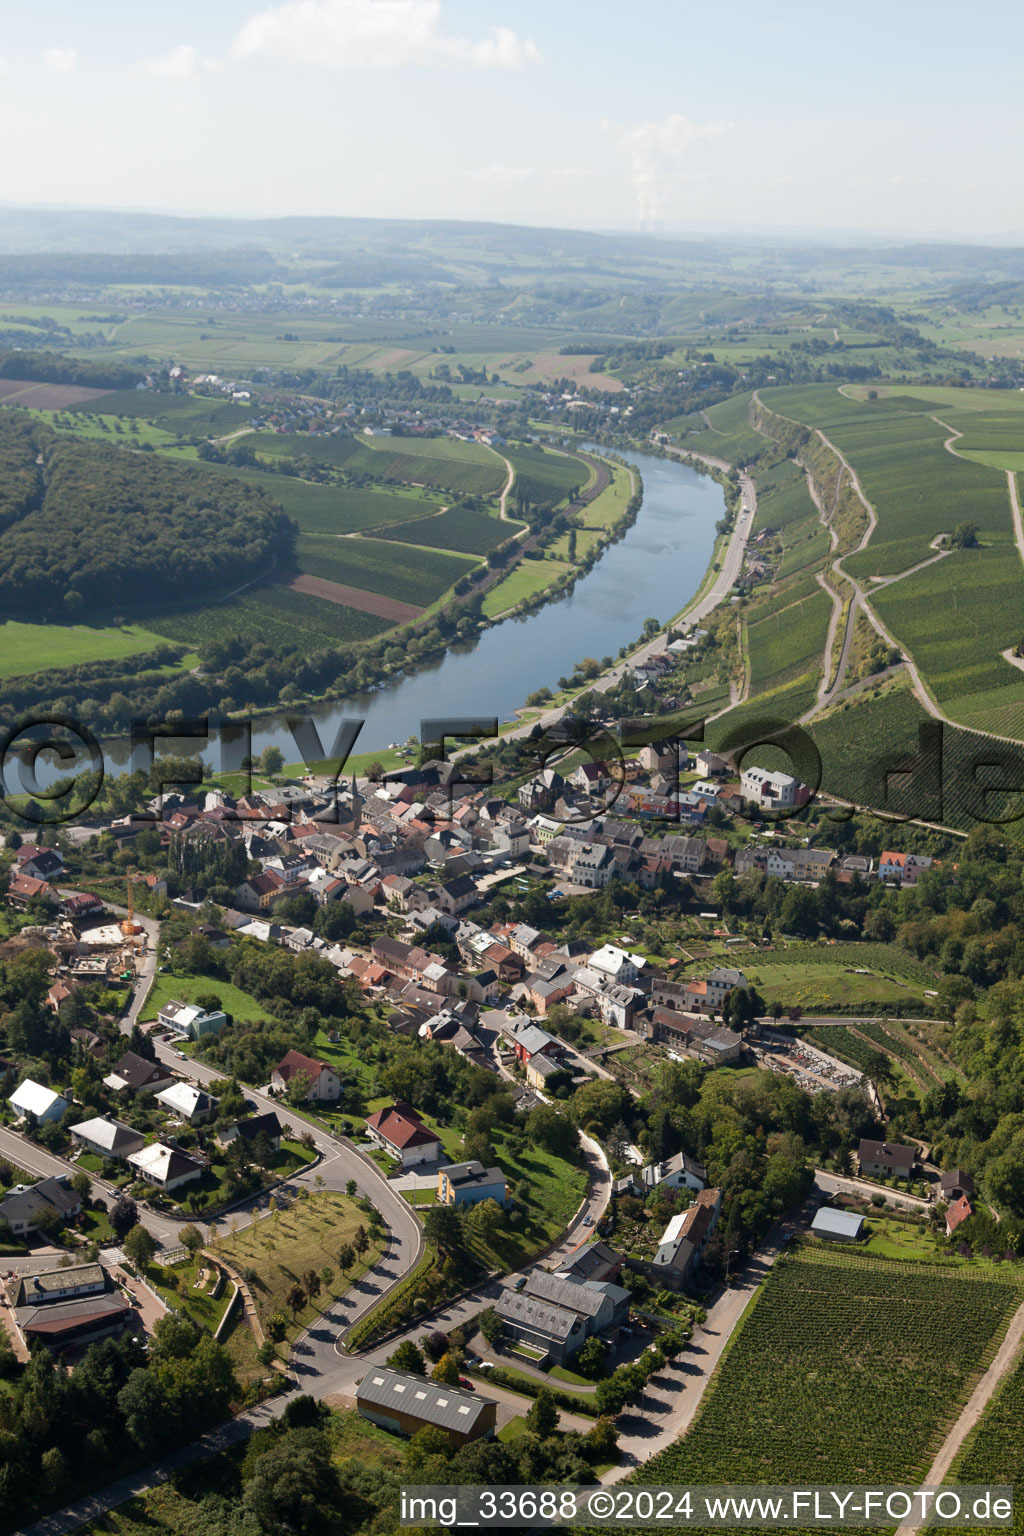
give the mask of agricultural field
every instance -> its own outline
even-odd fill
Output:
[[[709,408],[704,414],[706,421],[702,431],[688,433],[678,439],[681,446],[722,458],[734,465],[743,465],[764,449],[767,440],[749,424],[751,394],[733,397]]]
[[[951,1467],[947,1482],[991,1486],[1012,1485],[1016,1492],[1012,1532],[1024,1533],[1024,1503],[1017,1492],[1024,1484],[1024,1436],[1020,1433],[1024,1419],[1024,1357],[1021,1357],[999,1386]]]
[[[797,572],[824,562],[831,549],[831,541],[828,531],[815,514],[802,521],[789,523],[783,534],[783,553],[777,574],[778,580],[784,580]]]
[[[771,692],[812,673],[816,685],[821,668],[821,660],[832,606],[828,595],[816,585],[808,596],[748,623],[746,634],[750,661],[751,693],[759,696]]]
[[[322,436],[259,433],[246,439],[260,458],[272,460],[287,458],[337,467],[381,481],[430,487],[453,494],[495,494],[501,491],[509,475],[501,456],[483,445],[447,438],[393,438],[338,435]]]
[[[805,474],[793,460],[784,460],[764,473],[759,472],[757,477],[758,507],[753,530],[756,533],[768,528],[784,531],[792,524],[805,522],[812,517],[817,518],[817,511],[809,493]]]
[[[515,500],[522,498],[532,506],[540,508],[554,507],[571,498],[590,478],[590,468],[578,459],[535,447],[515,447],[503,451],[516,472],[512,495]]]
[[[743,1322],[686,1436],[643,1466],[643,1483],[920,1483],[941,1438],[995,1350],[1021,1294],[1014,1273],[899,1262],[852,1253],[810,1249],[779,1259]]]
[[[1013,547],[1001,541],[986,548],[954,551],[944,559],[873,594],[871,600],[881,619],[906,645],[932,694],[943,710],[966,725],[1024,739],[1024,674],[1001,656],[1001,651],[1019,643],[1024,607],[1024,569]]]
[[[66,384],[50,384],[41,382],[4,378],[0,380],[0,404],[41,411],[58,411],[76,406],[88,401],[94,402],[106,396],[109,392],[85,386]]]
[[[998,472],[945,451],[950,428],[934,418],[932,403],[906,393],[873,400],[852,399],[827,385],[774,388],[762,392],[764,404],[779,414],[822,430],[854,467],[866,496],[874,505],[879,521],[866,550],[846,562],[850,573],[859,578],[895,575],[930,555],[930,541],[966,519],[977,524],[982,543],[1003,543],[1013,536],[1005,480]]]
[[[227,602],[177,613],[152,620],[152,626],[161,636],[197,646],[210,639],[238,636],[250,640],[260,640],[283,649],[307,649],[372,638],[391,626],[387,619],[279,585],[253,588]]]
[[[440,493],[394,486],[386,490],[308,481],[291,475],[271,474],[261,470],[196,461],[203,470],[222,474],[265,490],[298,525],[302,532],[343,534],[368,530],[436,514],[445,503]]]
[[[120,626],[46,625],[23,623],[8,619],[0,623],[0,677],[22,676],[46,670],[93,662],[108,661],[152,651],[165,642],[166,636],[134,624]]]
[[[534,597],[560,577],[569,573],[572,567],[561,561],[546,558],[542,560],[523,560],[487,592],[483,604],[483,614],[490,618],[513,608],[526,599]]]
[[[302,534],[296,542],[296,557],[299,570],[329,581],[363,589],[419,607],[427,607],[449,589],[464,574],[478,563],[475,559],[431,550],[407,548],[378,539],[358,537],[342,538],[318,534]]]
[[[378,532],[378,538],[413,544],[444,551],[465,552],[482,556],[520,531],[524,525],[516,521],[506,521],[466,507],[456,506],[435,515],[393,525]]]
[[[112,427],[115,420],[129,418],[133,431],[139,421],[146,421],[158,430],[177,436],[210,437],[229,433],[249,425],[255,411],[253,404],[237,404],[220,398],[188,394],[161,393],[145,390],[126,389],[102,394],[91,400],[84,400],[67,408],[74,421],[98,420]]]
[[[947,726],[941,730],[941,745],[929,759],[921,758],[919,728],[936,729],[912,693],[907,678],[899,678],[845,702],[809,727],[822,760],[822,789],[842,798],[969,831],[980,819],[1004,825],[1006,835],[1017,839],[1024,835],[1024,806],[1019,793],[998,786],[1019,784],[1024,754],[1015,743],[1002,744],[970,731]],[[914,775],[906,777],[893,770],[915,764]]]
[[[927,1011],[919,990],[886,976],[874,974],[860,975],[854,967],[839,969],[823,955],[821,962],[770,967],[760,974],[758,955],[744,971],[756,985],[770,1008],[776,1001],[786,1008],[798,1006],[806,1013],[829,1013],[851,1010],[877,1011],[880,1007],[897,1008],[912,1012]]]

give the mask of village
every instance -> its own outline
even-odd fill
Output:
[[[179,1223],[240,1209],[255,1219],[268,1191],[306,1174],[340,1130],[370,1151],[389,1183],[415,1208],[508,1212],[516,1201],[501,1165],[457,1155],[442,1123],[398,1096],[357,1120],[337,1116],[349,1099],[344,1062],[329,1055],[289,1048],[249,1090],[202,1064],[204,1048],[234,1027],[211,979],[206,996],[163,997],[150,1022],[139,1025],[139,1005],[166,967],[158,925],[135,905],[164,907],[206,954],[248,943],[326,966],[398,1038],[447,1053],[495,1082],[525,1126],[534,1111],[569,1106],[585,1084],[612,1084],[620,1044],[706,1071],[768,1065],[810,1090],[874,1092],[857,1071],[779,1034],[740,963],[705,963],[690,974],[648,960],[625,933],[593,944],[505,917],[477,923],[472,914],[508,891],[583,895],[622,885],[648,892],[686,878],[708,888],[722,871],[758,871],[787,883],[875,881],[911,887],[932,862],[927,856],[885,851],[878,860],[752,833],[744,845],[725,833],[734,814],[800,809],[809,792],[794,776],[749,765],[738,774],[717,754],[659,739],[627,761],[615,816],[604,807],[615,773],[600,759],[543,770],[503,798],[460,781],[458,764],[432,760],[348,788],[309,774],[236,798],[223,790],[158,795],[146,812],[159,818],[159,857],[241,848],[246,872],[212,922],[201,890],[167,896],[167,875],[128,867],[124,906],[89,891],[64,862],[84,872],[92,837],[108,837],[123,855],[151,823],[128,816],[93,826],[71,851],[26,841],[15,848],[6,897],[20,927],[6,952],[44,958],[46,1008],[70,1026],[73,1059],[92,1064],[61,1082],[37,1081],[7,1062],[7,1118],[49,1157],[16,1156],[11,1131],[0,1131],[0,1154],[44,1176],[14,1183],[0,1198],[0,1230],[17,1245],[53,1241],[64,1228],[84,1252],[84,1264],[13,1270],[3,1319],[24,1358],[34,1338],[63,1353],[155,1318],[162,1304],[145,1290],[145,1262],[173,1242]],[[576,1237],[554,1268],[528,1268],[493,1295],[491,1333],[536,1367],[562,1366],[596,1336],[615,1352],[628,1335],[637,1285],[671,1318],[670,1294],[706,1295],[702,1259],[718,1225],[724,1194],[687,1150],[647,1161],[635,1147],[593,1145],[596,1178],[575,1217]],[[970,1176],[922,1169],[916,1149],[862,1138],[857,1163],[863,1186],[846,1192],[863,1204],[872,1180],[889,1190],[925,1178],[924,1200],[948,1202],[947,1235],[972,1213]],[[654,1196],[662,1221],[620,1251],[595,1230],[620,1205],[635,1217]],[[120,1032],[75,1022],[83,988],[123,997]],[[398,1389],[392,1372],[361,1387],[357,1405],[378,1423],[409,1424],[388,1410]],[[865,1216],[826,1206],[814,1216],[814,1232],[828,1240],[859,1240]],[[345,912],[342,938],[285,918],[302,898],[310,912]],[[669,806],[688,829],[651,837],[643,820]],[[725,961],[734,940],[710,910],[700,920]],[[467,1437],[494,1429],[493,1414],[474,1412]],[[126,1201],[132,1226],[119,1232],[110,1223]]]

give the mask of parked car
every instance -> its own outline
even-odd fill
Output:
[[[518,1292],[522,1291],[525,1287],[527,1283],[527,1276],[521,1275],[516,1278],[513,1285],[513,1289]]]
[[[469,1378],[460,1375],[459,1380],[460,1386],[465,1389],[471,1391],[475,1390],[474,1383]]]

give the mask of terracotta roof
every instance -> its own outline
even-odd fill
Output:
[[[394,1146],[402,1150],[431,1143],[439,1143],[439,1138],[425,1127],[410,1106],[403,1104],[382,1108],[366,1119],[366,1124]]]

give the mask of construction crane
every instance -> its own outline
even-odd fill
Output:
[[[134,894],[134,879],[138,872],[137,868],[131,867],[126,871],[127,915],[121,924],[122,933],[131,941],[141,932],[141,926],[135,922]]]

